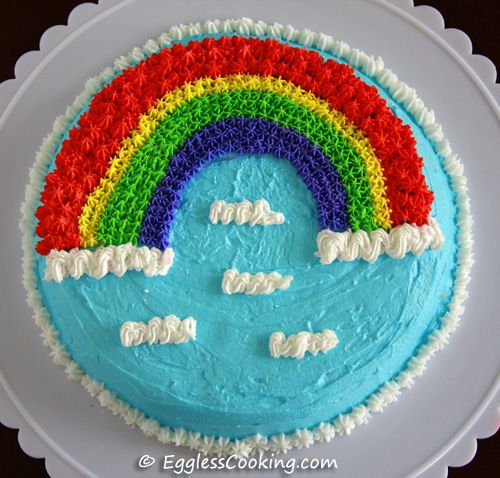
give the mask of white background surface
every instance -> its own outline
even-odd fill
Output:
[[[498,224],[500,161],[499,109],[492,100],[500,97],[498,86],[493,87],[494,72],[486,61],[471,55],[467,38],[457,31],[441,31],[440,17],[427,8],[411,9],[410,2],[394,0],[396,11],[389,3],[364,0],[325,1],[279,0],[129,0],[120,2],[104,1],[99,7],[84,4],[71,14],[69,28],[57,27],[48,31],[41,41],[41,52],[30,52],[16,64],[16,81],[6,81],[0,89],[0,213],[2,221],[0,259],[0,383],[0,419],[8,426],[21,427],[20,443],[31,455],[47,457],[47,466],[52,478],[80,476],[166,476],[156,465],[146,471],[137,469],[137,458],[146,453],[160,460],[163,455],[194,456],[185,449],[164,446],[133,429],[98,405],[79,384],[68,381],[62,369],[53,364],[41,340],[20,286],[21,264],[20,232],[17,226],[19,211],[34,154],[56,118],[83,88],[84,80],[99,73],[117,57],[176,24],[208,19],[246,16],[271,23],[275,21],[329,34],[369,54],[382,56],[386,65],[417,91],[428,107],[433,108],[453,149],[461,156],[469,181],[473,215],[476,258],[470,292],[461,326],[452,336],[450,344],[430,361],[430,369],[394,404],[346,437],[337,437],[328,444],[316,444],[308,450],[289,452],[286,457],[335,457],[338,467],[334,476],[353,477],[445,476],[446,465],[466,463],[475,450],[475,437],[489,436],[499,424],[499,387],[500,349],[497,342],[500,335],[496,296],[500,277],[500,256],[497,246],[500,229]],[[266,476],[284,476],[278,472],[266,472]],[[403,10],[412,12],[412,20]]]

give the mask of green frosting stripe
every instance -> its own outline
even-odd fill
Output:
[[[348,202],[347,209],[351,228],[355,231],[361,229],[369,231],[379,228],[375,221],[370,189],[363,161],[352,147],[334,127],[306,108],[285,97],[266,92],[249,90],[238,90],[230,92],[213,94],[194,99],[175,109],[155,130],[143,146],[133,157],[131,163],[116,186],[102,215],[97,231],[98,243],[118,245],[129,242],[137,244],[144,215],[156,188],[165,174],[169,164],[170,159],[186,140],[202,128],[213,122],[236,117],[262,118],[292,129],[305,136],[327,156],[337,170],[346,193]]]

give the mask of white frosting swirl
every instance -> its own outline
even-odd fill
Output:
[[[249,223],[252,227],[258,224],[264,226],[274,224],[282,224],[285,219],[283,213],[272,211],[268,202],[264,199],[257,200],[253,203],[245,199],[243,201],[235,203],[227,203],[221,199],[213,202],[210,209],[209,218],[212,223],[216,225],[219,221],[226,225],[233,221],[239,225]]]
[[[395,227],[388,232],[383,229],[379,229],[369,232],[361,230],[354,232],[350,231],[338,232],[327,230],[320,231],[317,237],[318,256],[322,264],[329,264],[336,260],[347,261],[362,259],[372,263],[381,255],[385,253],[394,258],[403,258],[406,253],[410,252],[418,256],[428,248],[437,249],[441,247],[444,241],[444,237],[437,222],[431,217],[428,225],[418,226],[404,224]]]
[[[315,333],[304,331],[290,335],[286,338],[282,331],[275,332],[270,336],[269,343],[269,349],[272,356],[276,358],[281,356],[286,357],[291,357],[301,359],[304,357],[306,352],[308,352],[315,356],[320,352],[325,353],[334,348],[339,342],[335,332],[326,328],[323,332]]]
[[[262,272],[253,275],[247,272],[241,273],[235,269],[230,269],[224,272],[222,283],[222,289],[225,294],[243,293],[249,295],[268,295],[272,293],[277,289],[282,290],[288,289],[293,279],[293,276],[282,276],[277,272],[273,271],[269,275]]]
[[[182,320],[174,315],[168,315],[163,319],[156,317],[152,318],[148,323],[140,322],[128,321],[123,324],[120,329],[120,334],[121,342],[124,347],[136,346],[144,343],[153,344],[180,344],[196,338],[196,321],[191,317]]]
[[[119,277],[123,276],[128,270],[144,271],[144,274],[148,277],[167,274],[173,262],[174,254],[171,248],[162,251],[158,249],[144,246],[139,247],[128,243],[116,246],[101,246],[94,250],[84,249],[73,249],[69,251],[51,250],[46,259],[46,267],[44,279],[48,281],[53,280],[59,283],[67,276],[78,280],[83,274],[97,279],[100,279],[109,273],[113,273]]]

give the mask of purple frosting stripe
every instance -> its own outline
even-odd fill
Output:
[[[246,154],[270,154],[290,161],[313,195],[317,206],[317,213],[321,228],[342,231],[348,229],[347,201],[345,190],[334,166],[321,150],[308,139],[295,131],[268,120],[257,118],[238,117],[215,122],[201,129],[188,140],[183,145],[170,160],[166,173],[154,193],[142,222],[140,242],[149,246],[164,249],[169,246],[169,235],[183,188],[204,164],[227,153]]]

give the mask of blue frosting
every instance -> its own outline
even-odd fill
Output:
[[[272,154],[277,157],[289,160],[311,192],[316,204],[320,228],[343,231],[348,229],[347,204],[345,192],[337,172],[328,158],[322,151],[305,137],[290,129],[271,121],[260,118],[250,118],[241,117],[227,119],[212,123],[194,134],[171,158],[167,172],[155,190],[143,220],[140,243],[161,249],[168,247],[170,228],[175,218],[171,216],[172,208],[166,208],[164,204],[180,204],[183,188],[205,163],[218,156],[233,152],[255,154]]]
[[[121,278],[109,275],[100,280],[84,277],[79,280],[67,279],[60,283],[42,281],[45,258],[37,256],[38,287],[63,343],[83,369],[127,402],[166,425],[234,438],[257,433],[268,435],[316,425],[349,411],[403,369],[430,332],[437,328],[451,298],[456,250],[455,196],[432,145],[409,116],[380,90],[396,114],[412,127],[420,156],[424,157],[426,179],[436,197],[432,212],[447,239],[442,249],[398,260],[383,255],[374,265],[361,261],[322,266],[314,256],[318,222],[313,197],[290,162],[270,156],[230,155],[211,162],[186,186],[171,234],[171,245],[177,255],[168,276],[149,278],[138,272],[130,272]],[[141,321],[169,314],[197,319],[197,341],[179,345],[121,347],[119,333],[121,324],[128,320]],[[285,213],[285,225],[262,227],[212,225],[207,218],[212,201],[267,198],[273,210]],[[304,330],[316,332],[326,328],[334,329],[341,343],[329,353],[297,360],[271,358],[268,349],[269,334],[280,329],[287,335]],[[268,296],[222,295],[221,288],[223,271],[232,267],[251,272],[276,270],[295,277],[289,290]]]

